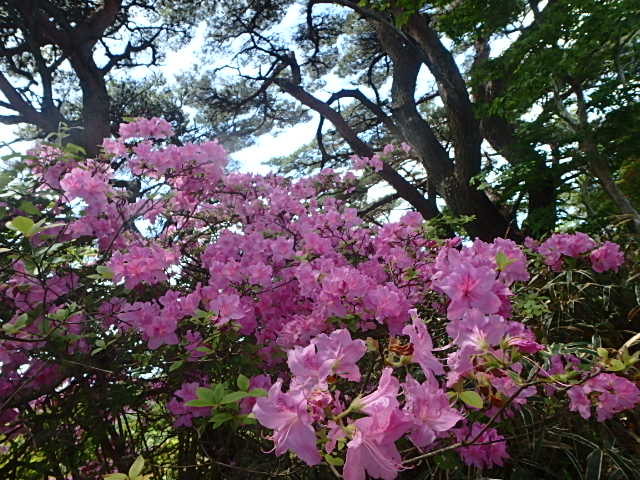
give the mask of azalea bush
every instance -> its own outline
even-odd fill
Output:
[[[171,479],[272,477],[365,479],[370,478],[473,478],[487,471],[514,478],[573,478],[594,472],[613,478],[633,478],[638,403],[638,275],[632,245],[624,252],[619,244],[580,233],[563,233],[521,245],[500,237],[491,243],[457,237],[440,240],[416,212],[384,225],[366,225],[337,193],[349,192],[357,183],[356,174],[327,171],[301,180],[225,172],[226,153],[219,143],[171,145],[171,125],[158,118],[121,125],[119,138],[105,139],[101,156],[88,160],[75,148],[41,145],[25,158],[28,176],[7,184],[2,206],[6,224],[1,234],[0,439],[0,477],[27,479]],[[383,156],[358,162],[361,168],[378,168]]]

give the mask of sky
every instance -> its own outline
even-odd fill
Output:
[[[232,153],[231,157],[238,162],[241,170],[249,173],[264,174],[270,172],[270,167],[262,163],[270,159],[291,154],[314,138],[318,122],[318,115],[312,115],[309,121],[286,129],[276,136],[269,134],[261,135],[252,146]],[[205,30],[202,25],[190,43],[181,49],[168,53],[163,66],[159,68],[169,84],[173,83],[180,74],[195,70],[199,65],[197,53],[204,44],[205,36]],[[288,13],[280,24],[279,29],[282,33],[289,32],[297,20],[298,14],[294,9],[289,9]]]

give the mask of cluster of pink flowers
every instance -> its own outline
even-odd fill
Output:
[[[535,251],[539,253],[543,256],[545,264],[549,265],[554,271],[558,271],[562,270],[563,264],[562,256],[577,258],[590,251],[589,257],[592,267],[596,272],[600,273],[611,270],[618,271],[619,267],[624,263],[624,256],[619,246],[612,242],[605,242],[603,245],[596,248],[597,244],[591,237],[583,233],[579,232],[574,234],[553,234],[546,240],[542,244],[538,245],[535,241],[528,239],[527,245]]]
[[[627,379],[613,374],[601,373],[596,376],[587,380],[583,384],[572,387],[568,393],[571,402],[570,409],[579,413],[583,418],[587,419],[591,417],[593,405],[595,407],[598,422],[612,418],[615,414],[631,409],[640,402],[640,390],[634,383]]]
[[[388,144],[384,146],[382,152],[379,154],[375,154],[370,157],[365,157],[354,155],[351,157],[352,167],[356,170],[362,170],[368,167],[377,173],[383,169],[383,163],[385,158],[397,151],[401,151],[407,154],[411,151],[411,146],[403,141],[399,147],[393,144]]]
[[[125,140],[132,138],[150,138],[161,139],[173,136],[174,132],[169,122],[161,118],[154,117],[147,119],[142,118],[130,123],[122,123],[119,127],[119,135]]]
[[[241,399],[236,408],[244,414],[251,412],[262,426],[270,430],[276,456],[291,451],[309,465],[319,464],[327,454],[344,458],[344,479],[394,478],[408,466],[396,443],[405,438],[421,453],[456,443],[461,460],[480,469],[503,465],[509,454],[500,424],[542,391],[553,395],[555,374],[582,371],[572,362],[553,357],[550,368],[535,378],[546,388],[528,380],[529,367],[521,358],[546,350],[529,327],[514,319],[512,301],[515,290],[530,279],[526,250],[509,240],[463,242],[457,238],[442,242],[424,237],[421,215],[414,213],[380,227],[369,227],[343,202],[323,193],[352,186],[356,176],[326,170],[314,177],[295,181],[273,175],[223,174],[227,154],[217,142],[165,147],[152,140],[172,136],[169,124],[157,118],[120,126],[121,138],[104,141],[105,157],[59,169],[41,168],[42,180],[61,191],[60,210],[71,200],[82,199],[88,206],[57,235],[57,242],[92,237],[98,265],[111,271],[99,278],[100,288],[112,292],[91,311],[62,319],[65,330],[80,337],[83,322],[96,317],[102,329],[118,335],[132,335],[139,344],[182,363],[188,375],[170,370],[171,385],[182,385],[167,404],[178,428],[192,426],[195,418],[209,416],[212,409],[187,405],[197,398],[197,387],[218,381],[201,368],[220,336],[239,349],[251,345],[243,361],[262,373],[252,376],[248,387],[269,389],[266,397]],[[37,333],[47,316],[58,313],[65,296],[80,288],[75,274],[52,275],[43,282],[28,274],[23,264],[15,263],[13,277],[4,291],[16,312],[10,323],[45,304],[39,317],[17,333],[21,340]],[[594,404],[599,421],[640,404],[638,388],[623,376],[601,373],[568,389],[571,409],[588,419]],[[618,245],[609,242],[599,245],[585,234],[555,234],[539,246],[528,242],[553,270],[563,267],[562,258],[588,255],[596,272],[617,270],[625,259]],[[46,362],[30,360],[28,350],[43,343],[0,342],[3,379],[0,383],[0,399],[12,393],[11,382],[24,377],[26,363],[48,372]],[[118,173],[110,169],[113,154],[127,161]],[[379,171],[382,157],[356,160]],[[152,225],[143,233],[135,225],[141,219]],[[397,147],[387,146],[381,155],[391,155]],[[92,348],[77,342],[73,352]]]
[[[125,253],[119,252],[115,252],[107,265],[113,273],[115,282],[124,280],[126,288],[131,289],[143,282],[150,284],[155,284],[163,281],[167,279],[165,271],[177,262],[177,256],[175,252],[153,245],[149,247],[134,246],[130,247],[129,251]]]

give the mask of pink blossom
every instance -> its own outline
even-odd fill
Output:
[[[233,320],[239,320],[245,317],[246,313],[240,302],[240,297],[235,294],[219,294],[209,302],[209,310],[219,313],[215,321],[217,325],[223,325]]]
[[[291,391],[287,393],[281,392],[282,380],[278,379],[269,390],[267,397],[258,398],[252,412],[263,426],[274,430],[272,438],[275,445],[275,454],[279,456],[289,450],[294,451],[307,465],[315,465],[321,462],[321,457],[316,446],[316,437],[311,418],[307,410],[307,401],[302,391]]]
[[[164,344],[173,345],[178,344],[178,339],[176,333],[177,322],[178,318],[174,315],[167,311],[161,310],[159,306],[155,303],[149,302],[136,302],[120,313],[118,315],[118,319],[142,331],[147,338],[149,348],[155,349]]]
[[[577,233],[575,234],[554,234],[548,239],[541,244],[537,251],[544,257],[545,263],[558,272],[562,265],[561,255],[565,255],[571,257],[577,257],[595,247],[595,242],[587,235],[583,233]]]
[[[131,289],[144,282],[150,285],[164,281],[167,277],[165,271],[169,267],[177,261],[176,255],[173,251],[166,250],[153,244],[151,247],[132,246],[127,253],[115,252],[107,265],[114,274],[114,280],[118,282],[124,279],[126,288]]]
[[[145,118],[139,119],[131,123],[121,123],[119,127],[119,134],[124,140],[132,138],[155,138],[160,139],[169,137],[174,134],[172,127],[165,119],[153,117],[155,118],[143,119]]]
[[[590,258],[593,270],[600,273],[610,270],[618,271],[619,267],[624,263],[624,256],[618,244],[607,241],[600,247],[591,252],[589,258]]]
[[[403,388],[405,399],[404,411],[413,423],[412,432],[410,436],[411,441],[418,447],[425,447],[431,444],[439,433],[446,432],[455,426],[457,422],[463,419],[462,415],[456,410],[450,406],[449,400],[445,392],[439,388],[437,383],[432,379],[421,384],[408,374]]]
[[[387,408],[397,408],[398,404],[397,398],[400,386],[398,380],[392,375],[393,369],[389,367],[385,367],[380,378],[378,388],[370,394],[354,401],[357,410],[370,414],[377,411],[382,407]]]
[[[469,264],[459,263],[452,272],[437,282],[437,286],[449,296],[451,300],[448,310],[447,315],[451,321],[462,317],[464,312],[472,308],[476,308],[484,314],[494,314],[500,309],[501,301],[493,291],[496,280],[496,274],[492,269],[485,267],[476,268]]]
[[[365,342],[360,339],[353,340],[347,329],[340,329],[332,332],[329,335],[321,334],[315,337],[311,342],[316,348],[320,356],[330,361],[331,369],[334,374],[342,377],[354,382],[360,381],[360,372],[356,362],[366,353],[367,349]]]
[[[60,180],[60,185],[69,199],[81,198],[90,205],[103,205],[106,201],[106,195],[111,189],[108,182],[110,176],[108,173],[92,172],[76,166]]]
[[[468,442],[474,441],[472,445],[458,448],[458,452],[466,464],[475,466],[481,469],[490,468],[496,465],[500,466],[504,465],[504,462],[509,456],[506,449],[506,443],[496,429],[492,428],[485,428],[484,424],[476,422],[472,425],[471,430],[466,426],[456,431],[457,441]]]
[[[365,480],[367,474],[372,478],[388,480],[395,479],[399,471],[403,469],[400,455],[394,442],[405,434],[411,425],[400,411],[393,407],[378,405],[371,412],[372,416],[359,419],[352,424],[355,430],[352,438],[347,444],[348,449],[343,474],[344,480]]]
[[[289,368],[295,377],[296,386],[307,386],[311,388],[321,383],[324,383],[326,379],[331,373],[332,360],[318,354],[315,345],[312,344],[305,347],[296,347],[288,352],[288,364]]]
[[[444,370],[442,365],[439,361],[433,354],[433,343],[431,337],[428,332],[425,323],[419,318],[416,310],[412,308],[409,312],[412,319],[412,324],[405,326],[402,332],[404,335],[408,335],[413,345],[413,349],[412,360],[420,365],[427,376],[434,374],[443,374]]]
[[[110,153],[116,156],[123,156],[128,153],[128,149],[121,140],[116,140],[105,138],[102,144],[103,147],[107,153]]]
[[[617,413],[634,408],[640,401],[640,390],[634,383],[627,379],[613,374],[601,373],[595,377],[591,378],[582,384],[573,387],[567,392],[570,399],[570,410],[579,412],[582,417],[586,419],[590,418],[592,404],[596,406],[597,420],[601,422],[611,418]]]

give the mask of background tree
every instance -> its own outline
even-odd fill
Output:
[[[430,219],[444,213],[475,218],[467,227],[469,233],[486,239],[505,234],[518,238],[550,232],[557,225],[590,222],[596,229],[608,223],[613,210],[638,224],[637,204],[617,184],[623,167],[628,185],[633,162],[627,152],[638,150],[635,138],[623,129],[637,118],[638,46],[638,10],[632,1],[585,2],[556,0],[544,3],[517,0],[486,2],[380,2],[251,0],[220,4],[214,1],[165,3],[159,0],[110,0],[103,2],[2,1],[0,7],[4,19],[0,33],[2,63],[0,89],[5,97],[3,122],[34,125],[31,136],[55,132],[62,122],[73,128],[69,139],[95,154],[97,141],[113,129],[123,116],[148,116],[169,108],[173,122],[184,122],[181,97],[187,98],[193,114],[191,126],[177,128],[178,133],[219,138],[231,151],[250,144],[257,136],[308,120],[310,110],[322,118],[314,144],[305,149],[304,164],[292,163],[288,171],[327,166],[344,166],[353,154],[370,157],[389,143],[412,145],[411,153],[387,155],[382,170],[366,177],[359,190],[361,210],[374,216],[399,198]],[[200,69],[185,75],[181,93],[162,91],[157,79],[124,80],[123,73],[137,66],[157,67],[167,45],[177,46],[193,34],[196,21],[205,19],[209,29]],[[367,208],[365,191],[380,178],[396,191]]]
[[[0,117],[0,122],[7,124],[27,124],[35,126],[41,135],[57,131],[62,123],[71,128],[70,141],[84,147],[89,155],[96,154],[98,143],[112,132],[111,122],[118,109],[111,110],[112,99],[109,90],[108,82],[118,70],[140,66],[157,66],[163,55],[163,48],[170,39],[176,46],[188,38],[189,23],[185,21],[186,16],[158,16],[166,6],[163,1],[147,0],[64,1],[22,0],[1,0],[0,5],[0,90],[6,99],[0,105],[8,112]],[[113,85],[114,95],[120,87]]]
[[[370,156],[390,141],[411,143],[418,179],[408,178],[395,162],[387,162],[380,174],[402,198],[428,218],[439,214],[435,198],[443,199],[451,213],[477,217],[468,227],[470,234],[487,238],[498,235],[548,232],[573,212],[561,211],[568,192],[577,191],[574,179],[582,175],[599,180],[622,213],[637,221],[637,211],[616,186],[615,164],[609,165],[611,158],[601,159],[603,147],[590,148],[588,130],[580,126],[580,111],[592,109],[587,98],[581,108],[569,79],[579,77],[583,94],[597,88],[619,93],[607,95],[606,108],[594,112],[590,121],[600,125],[609,111],[624,109],[637,94],[631,86],[637,77],[636,7],[630,2],[589,2],[551,1],[543,7],[537,2],[447,2],[294,2],[251,1],[222,6],[209,19],[209,48],[215,52],[239,44],[232,62],[206,72],[194,90],[193,78],[187,79],[193,105],[216,123],[225,114],[228,129],[252,121],[257,135],[274,118],[291,120],[291,102],[273,102],[281,91],[322,117],[314,163],[312,146],[304,162],[314,166],[343,165],[350,154]],[[298,12],[300,21],[295,34],[284,33],[278,23],[286,12]],[[501,170],[500,181],[481,192],[471,182]],[[341,141],[330,141],[334,148],[323,146],[327,123],[332,125]],[[326,83],[335,84],[336,76],[354,87],[326,91]],[[581,72],[569,78],[566,61]],[[509,46],[496,56],[490,50],[505,44]],[[591,45],[604,44],[594,57]]]

